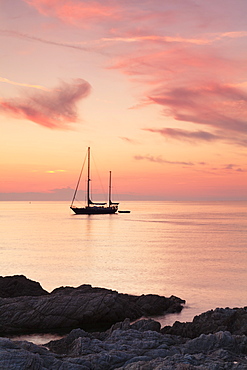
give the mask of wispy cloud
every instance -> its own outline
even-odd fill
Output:
[[[190,138],[201,140],[213,141],[219,139],[228,140],[233,142],[233,136],[242,135],[242,145],[247,137],[247,93],[242,89],[223,84],[215,83],[216,82],[194,87],[164,88],[163,93],[161,90],[156,94],[150,97],[150,100],[164,107],[164,114],[172,117],[176,120],[207,126],[212,129],[225,133],[221,136],[216,134],[203,131],[198,131],[189,133],[183,130],[175,129],[163,129],[158,131],[159,133],[167,136],[187,139]],[[240,142],[239,138],[234,138],[235,143]]]
[[[147,42],[162,43],[164,46],[164,43],[180,43],[184,44],[189,43],[199,45],[203,45],[211,43],[211,39],[201,39],[185,38],[177,36],[170,36],[148,35],[140,36],[136,35],[131,36],[113,37],[102,38],[101,41],[106,42],[113,42],[134,43],[138,43],[142,42],[147,43]]]
[[[60,169],[56,170],[49,170],[45,171],[46,173],[53,174],[64,172],[67,172],[64,170],[60,170],[62,169],[58,170]]]
[[[220,34],[217,34],[216,37],[217,39],[228,38],[235,38],[233,39],[247,37],[247,31],[231,31],[229,32],[224,32]]]
[[[137,144],[138,143],[137,140],[134,140],[130,138],[126,137],[119,137],[120,139],[131,144]]]
[[[26,87],[31,88],[37,89],[39,90],[50,91],[49,89],[43,86],[39,85],[35,85],[23,83],[12,81],[6,78],[2,77],[0,77],[0,82],[2,82],[14,85]]]
[[[226,164],[224,168],[226,170],[233,171],[242,172],[246,172],[240,167],[238,167],[240,166],[235,164],[229,163],[231,164]]]
[[[177,161],[171,161],[163,159],[161,156],[155,157],[154,157],[150,155],[144,155],[146,156],[138,155],[137,155],[133,157],[135,158],[133,159],[138,160],[143,160],[147,161],[152,162],[163,164],[179,165],[188,166],[194,166],[194,164],[193,162]]]
[[[63,1],[59,0],[24,0],[26,3],[35,8],[43,15],[56,17],[67,23],[78,24],[77,22],[84,20],[84,22],[80,24],[81,28],[96,22],[110,19],[119,19],[121,16],[121,4],[107,0],[103,2],[95,0],[93,1],[64,0]]]
[[[142,96],[137,107],[153,104],[162,107],[162,112],[176,121],[187,122],[204,126],[203,130],[196,128],[192,131],[168,128],[154,131],[164,136],[180,140],[204,142],[214,142],[218,140],[234,144],[246,146],[247,138],[247,102],[246,79],[247,68],[244,47],[247,34],[244,17],[239,14],[246,14],[247,8],[246,2],[238,1],[234,10],[229,2],[216,2],[212,0],[198,4],[189,0],[181,0],[165,3],[158,0],[135,0],[103,1],[97,0],[24,0],[28,4],[44,16],[56,19],[81,29],[90,28],[94,30],[95,39],[84,45],[49,40],[13,31],[2,31],[9,35],[39,42],[88,51],[97,50],[111,54],[108,69],[117,69],[130,79],[142,86]]]
[[[170,161],[165,159],[161,156],[155,156],[157,157],[147,154],[149,155],[136,155],[135,154],[134,159],[138,161],[146,161],[161,164],[176,165],[192,169],[197,172],[216,174],[224,176],[225,175],[230,172],[236,172],[240,173],[245,172],[247,171],[240,166],[236,164],[229,163],[219,167],[214,167],[209,163],[202,162]]]
[[[0,99],[0,113],[12,116],[18,119],[26,119],[46,127],[53,129],[66,129],[70,128],[70,124],[78,121],[76,105],[80,100],[88,96],[90,92],[91,88],[89,83],[81,79],[76,79],[71,84],[62,82],[60,86],[50,91],[27,95],[13,99],[6,100]]]
[[[8,30],[2,30],[4,29],[0,30],[0,34],[6,36],[18,38],[31,41],[35,41],[40,43],[54,45],[56,46],[70,48],[85,51],[92,51],[92,47],[89,47],[83,46],[79,44],[65,42],[61,42],[50,40],[48,40],[44,38],[36,37],[32,35],[22,33],[18,31]]]
[[[152,128],[145,128],[144,131],[146,131],[160,134],[165,137],[184,141],[196,142],[200,141],[204,141],[208,142],[215,141],[220,139],[220,136],[212,134],[212,133],[204,131],[190,131],[181,129],[167,128],[158,129]]]

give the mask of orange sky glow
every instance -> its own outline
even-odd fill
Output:
[[[246,22],[247,2],[240,0],[176,0],[172,1],[120,0],[92,1],[88,0],[0,0],[0,41],[1,45],[0,100],[1,147],[0,166],[0,200],[68,200],[73,192],[89,145],[102,183],[107,193],[108,170],[113,172],[113,187],[119,199],[138,200],[247,200],[247,26]],[[92,183],[95,194],[100,198],[103,191],[97,182]]]

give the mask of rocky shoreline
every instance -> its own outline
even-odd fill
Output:
[[[102,288],[93,288],[89,285],[82,285],[78,288],[64,287],[56,289],[49,294],[39,284],[21,276],[13,276],[0,278],[0,368],[4,370],[19,369],[43,370],[48,369],[71,370],[109,370],[114,369],[137,370],[186,369],[190,370],[247,369],[247,308],[218,308],[196,316],[192,322],[185,323],[175,322],[173,326],[161,327],[159,322],[149,319],[139,319],[144,317],[182,311],[184,301],[174,296],[168,298],[155,295],[133,296]],[[25,341],[15,341],[6,337],[16,334],[33,333],[39,332],[47,333],[54,332],[67,333],[62,339],[49,342],[43,345],[38,345]],[[132,323],[136,319],[140,320]]]
[[[33,333],[45,333],[49,332],[60,333],[67,333],[73,329],[78,328],[90,331],[107,329],[117,322],[123,321],[127,318],[133,321],[144,316],[148,316],[159,315],[167,313],[180,312],[185,301],[174,296],[168,298],[152,294],[137,296],[119,293],[112,290],[101,288],[94,288],[89,285],[82,285],[76,288],[70,287],[61,287],[56,289],[49,293],[42,288],[39,283],[30,280],[23,276],[0,277],[0,336]]]

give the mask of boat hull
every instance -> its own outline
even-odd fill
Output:
[[[118,208],[116,207],[70,207],[72,211],[76,214],[84,214],[88,215],[95,214],[113,214],[117,212]]]

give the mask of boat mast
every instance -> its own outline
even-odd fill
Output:
[[[72,207],[77,193],[78,189],[81,179],[82,174],[84,167],[86,159],[86,157],[85,157],[80,173],[77,184],[75,190],[71,204],[71,208]]]
[[[109,208],[111,205],[111,170],[109,173]]]
[[[88,147],[88,172],[87,187],[87,205],[89,208],[90,202],[91,204],[90,197],[90,147]]]

